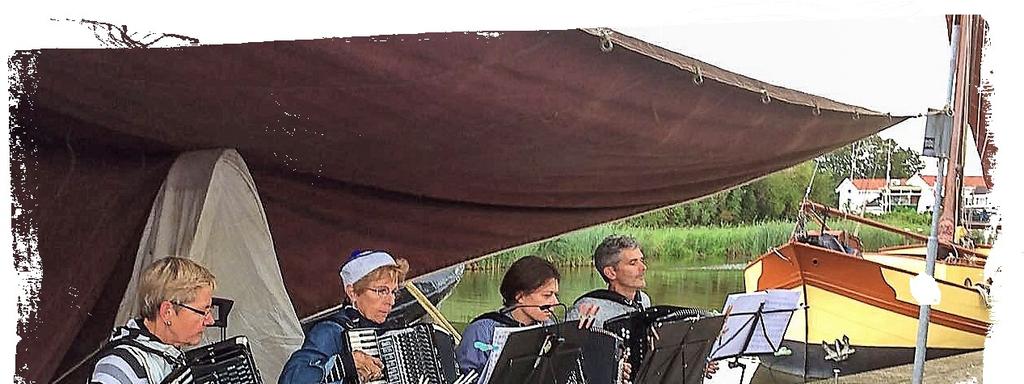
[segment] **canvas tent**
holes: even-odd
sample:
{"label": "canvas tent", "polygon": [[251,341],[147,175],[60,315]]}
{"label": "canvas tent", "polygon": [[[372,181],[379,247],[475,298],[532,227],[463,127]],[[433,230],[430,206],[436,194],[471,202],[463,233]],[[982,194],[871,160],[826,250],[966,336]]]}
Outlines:
{"label": "canvas tent", "polygon": [[[269,377],[277,377],[289,355],[302,344],[303,333],[283,283],[266,218],[255,185],[243,160],[235,150],[214,149],[184,153],[175,161],[157,195],[143,232],[130,281],[121,300],[114,324],[124,324],[129,318],[138,316],[137,279],[143,268],[157,259],[173,255],[190,258],[209,268],[219,281],[216,296],[229,298],[239,304],[232,309],[227,329],[227,335],[248,335],[259,369]],[[204,344],[219,340],[220,333],[208,330]]]}
{"label": "canvas tent", "polygon": [[898,123],[904,119],[767,84],[608,30],[505,32],[498,36],[458,33],[269,42],[162,49],[81,50],[55,49],[21,52],[11,61],[18,74],[14,90],[18,103],[12,111],[12,180],[15,205],[24,212],[12,221],[16,241],[34,240],[15,256],[20,262],[39,260],[43,273],[37,309],[19,332],[16,373],[31,381],[48,382],[92,351],[108,334],[132,276],[150,211],[166,175],[180,153],[230,147],[243,157],[260,194],[243,198],[262,204],[285,290],[298,317],[337,305],[336,274],[340,256],[355,248],[384,248],[411,261],[414,276],[577,229],[698,198],[783,169]]}

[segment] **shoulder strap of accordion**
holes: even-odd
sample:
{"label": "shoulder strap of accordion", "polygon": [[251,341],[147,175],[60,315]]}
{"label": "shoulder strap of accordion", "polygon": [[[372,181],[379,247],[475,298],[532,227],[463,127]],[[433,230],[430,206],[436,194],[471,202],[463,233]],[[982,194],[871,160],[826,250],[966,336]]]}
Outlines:
{"label": "shoulder strap of accordion", "polygon": [[178,357],[173,356],[164,351],[148,346],[135,340],[124,340],[111,343],[114,344],[111,348],[121,345],[127,345],[138,349],[147,352],[160,356],[170,364],[175,367],[180,367],[186,365],[186,362],[184,356]]}
{"label": "shoulder strap of accordion", "polygon": [[[626,297],[616,292],[606,289],[598,289],[586,293],[575,300],[577,302],[582,299],[587,298],[605,300],[614,302],[628,306],[633,306],[633,304],[627,301]],[[639,290],[638,289],[634,302],[639,302],[640,298]]]}
{"label": "shoulder strap of accordion", "polygon": [[472,320],[471,323],[480,320],[492,320],[496,322],[505,326],[514,327],[518,327],[523,326],[519,322],[507,315],[496,311],[481,314]]}

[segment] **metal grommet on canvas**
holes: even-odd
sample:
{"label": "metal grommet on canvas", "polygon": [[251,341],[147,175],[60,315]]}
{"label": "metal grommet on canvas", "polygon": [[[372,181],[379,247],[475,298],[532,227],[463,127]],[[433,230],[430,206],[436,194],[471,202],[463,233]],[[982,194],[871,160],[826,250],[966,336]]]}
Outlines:
{"label": "metal grommet on canvas", "polygon": [[695,66],[695,71],[693,79],[693,83],[697,85],[702,85],[702,84],[704,80],[700,66]]}
{"label": "metal grommet on canvas", "polygon": [[762,88],[761,92],[762,96],[761,99],[762,103],[767,104],[771,103],[771,98],[767,90]]}
{"label": "metal grommet on canvas", "polygon": [[611,40],[611,30],[607,28],[603,28],[600,30],[601,36],[601,51],[607,53],[613,51],[614,46]]}

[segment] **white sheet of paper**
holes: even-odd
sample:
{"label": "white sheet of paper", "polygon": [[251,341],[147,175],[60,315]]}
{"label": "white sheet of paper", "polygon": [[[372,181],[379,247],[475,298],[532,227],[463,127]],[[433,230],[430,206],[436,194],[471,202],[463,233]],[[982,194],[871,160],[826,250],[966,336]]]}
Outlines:
{"label": "white sheet of paper", "polygon": [[490,352],[487,363],[478,383],[488,383],[495,366],[500,356],[502,348],[505,344],[510,334],[516,332],[532,329],[542,326],[540,323],[532,326],[522,327],[496,327],[493,334],[491,344],[493,348]]}
{"label": "white sheet of paper", "polygon": [[[791,311],[772,313],[766,313],[762,315],[763,326],[751,320],[755,312],[764,304],[762,311],[767,312],[777,310],[793,310],[797,308],[800,294],[794,291],[782,290],[769,290],[750,293],[730,294],[726,301],[723,312],[729,312],[729,316],[724,323],[723,332],[715,342],[710,356],[712,360],[743,354],[772,353],[780,344],[792,315]],[[747,345],[747,340],[752,330],[754,332]]]}

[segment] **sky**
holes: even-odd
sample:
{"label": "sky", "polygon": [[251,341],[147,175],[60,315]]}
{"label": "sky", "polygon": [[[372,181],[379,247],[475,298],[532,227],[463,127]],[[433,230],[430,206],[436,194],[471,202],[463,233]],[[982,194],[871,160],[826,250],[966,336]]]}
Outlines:
{"label": "sky", "polygon": [[[88,19],[128,25],[132,30],[177,33],[195,37],[208,44],[451,31],[489,31],[555,29],[605,26],[715,65],[764,81],[883,112],[914,115],[945,104],[950,56],[942,14],[956,12],[981,12],[993,24],[992,34],[999,65],[995,70],[992,129],[1001,148],[997,161],[1004,165],[996,170],[997,193],[1011,196],[1022,191],[1014,165],[1024,163],[1024,151],[1015,150],[1020,142],[1011,113],[1020,100],[1023,86],[1017,73],[1008,69],[1018,59],[1008,47],[1020,45],[1009,36],[1022,36],[1018,13],[1011,12],[1009,2],[985,1],[911,0],[811,1],[781,0],[726,0],[695,2],[564,2],[528,0],[509,2],[458,1],[436,2],[339,2],[330,8],[320,3],[295,1],[278,2],[261,8],[251,3],[182,0],[168,3],[55,1],[51,2],[27,1],[4,4],[0,49],[9,56],[15,49],[97,47],[95,39],[84,27],[66,19]],[[0,324],[0,364],[0,378],[12,371],[16,333],[11,331],[20,315],[13,310],[25,272],[16,272],[9,261],[0,268],[0,281],[6,281],[0,300]],[[996,326],[986,348],[986,374],[1000,375],[999,369],[1011,371],[1012,365],[989,359],[1012,357],[1014,335],[1021,337],[1020,329]],[[1000,270],[1006,277],[1019,275],[1024,259],[1019,242],[1008,245],[998,242],[986,271]],[[924,120],[915,118],[881,134],[920,151]],[[1024,234],[1024,202],[1017,198],[1005,200],[1004,238],[1021,238],[1007,233]],[[1020,292],[1022,279],[997,279],[993,292]],[[0,220],[0,235],[11,245],[10,220]],[[10,169],[8,146],[0,146],[3,170]],[[1012,318],[1007,305],[992,318]],[[9,187],[10,174],[0,172],[0,182]]]}
{"label": "sky", "polygon": [[[943,109],[947,101],[951,51],[947,40],[944,18],[933,15],[916,15],[909,17],[894,17],[845,20],[807,20],[698,23],[683,26],[631,27],[613,28],[621,32],[718,66],[762,81],[882,112],[911,116],[926,113],[928,108]],[[923,145],[924,117],[910,119],[879,133],[881,137],[894,139],[900,146],[920,152]],[[965,168],[968,175],[981,175],[980,161],[976,151],[970,151]],[[934,159],[923,158],[928,166],[923,172],[934,175]],[[968,148],[975,148],[971,139]]]}

